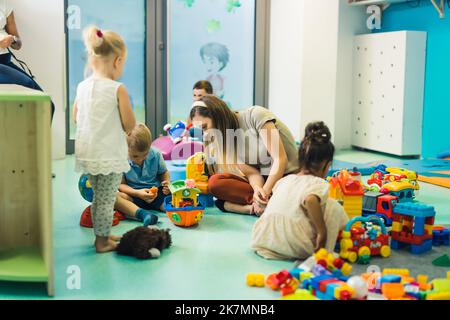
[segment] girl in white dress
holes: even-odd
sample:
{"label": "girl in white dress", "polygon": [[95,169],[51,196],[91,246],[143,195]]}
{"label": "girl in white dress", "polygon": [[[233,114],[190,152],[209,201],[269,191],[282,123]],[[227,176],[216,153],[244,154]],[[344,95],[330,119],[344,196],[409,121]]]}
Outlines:
{"label": "girl in white dress", "polygon": [[305,259],[321,248],[325,248],[330,251],[334,250],[339,231],[345,228],[348,218],[342,206],[333,199],[328,199],[329,185],[325,178],[332,162],[335,149],[331,141],[331,134],[324,122],[310,123],[306,129],[305,136],[299,150],[300,173],[282,178],[273,189],[273,194],[264,213],[254,226],[251,247],[261,256],[267,259],[277,259],[282,260]]}
{"label": "girl in white dress", "polygon": [[77,124],[75,151],[76,157],[76,170],[87,175],[94,191],[94,197],[91,209],[94,231],[96,237],[95,244],[97,252],[101,253],[115,250],[120,239],[110,235],[113,216],[113,209],[123,173],[128,172],[130,168],[128,161],[128,149],[126,135],[130,133],[137,124],[133,113],[129,96],[123,84],[116,81],[122,76],[127,53],[126,45],[120,35],[111,31],[102,31],[95,27],[89,27],[84,32],[85,44],[89,58],[89,64],[93,71],[92,76],[79,84],[73,110],[73,116]]}

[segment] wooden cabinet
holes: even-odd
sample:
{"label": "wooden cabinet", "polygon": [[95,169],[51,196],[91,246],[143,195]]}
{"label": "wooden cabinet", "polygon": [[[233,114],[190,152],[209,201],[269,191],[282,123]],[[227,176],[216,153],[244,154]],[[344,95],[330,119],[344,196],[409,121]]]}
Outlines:
{"label": "wooden cabinet", "polygon": [[44,93],[13,85],[0,85],[0,281],[31,282],[46,282],[49,296],[54,294],[53,280],[52,205],[51,141],[51,114],[50,97]]}

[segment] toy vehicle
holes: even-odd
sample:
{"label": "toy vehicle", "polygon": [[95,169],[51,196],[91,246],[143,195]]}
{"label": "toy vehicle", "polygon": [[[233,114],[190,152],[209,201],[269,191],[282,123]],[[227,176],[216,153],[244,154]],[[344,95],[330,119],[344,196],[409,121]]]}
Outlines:
{"label": "toy vehicle", "polygon": [[372,216],[376,216],[380,218],[386,226],[392,226],[392,215],[395,205],[399,202],[398,197],[384,194],[382,193],[369,191],[365,193],[363,200],[363,204],[362,215],[364,217]]}
{"label": "toy vehicle", "polygon": [[[340,247],[340,257],[347,260],[352,263],[368,263],[372,256],[381,256],[385,258],[389,257],[391,253],[389,242],[389,236],[387,233],[386,228],[382,220],[375,216],[370,216],[368,217],[357,217],[349,221],[345,229],[341,234]],[[362,227],[352,227],[357,223],[362,223]]]}
{"label": "toy vehicle", "polygon": [[398,197],[400,203],[401,202],[412,202],[415,196],[414,192],[415,188],[410,182],[404,181],[394,181],[396,182],[391,182],[383,185],[383,186],[380,190],[381,193],[388,194]]}
{"label": "toy vehicle", "polygon": [[196,225],[203,219],[203,215],[205,208],[202,204],[198,202],[198,195],[202,192],[198,189],[193,187],[194,181],[176,181],[169,185],[169,189],[173,195],[166,197],[164,207],[170,220],[176,225],[182,227],[190,227]]}

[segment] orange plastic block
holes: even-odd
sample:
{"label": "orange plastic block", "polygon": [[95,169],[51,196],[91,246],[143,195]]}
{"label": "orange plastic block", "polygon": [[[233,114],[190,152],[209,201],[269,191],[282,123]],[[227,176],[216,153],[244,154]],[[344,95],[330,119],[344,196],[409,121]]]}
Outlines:
{"label": "orange plastic block", "polygon": [[382,293],[386,298],[391,300],[396,299],[402,299],[405,294],[404,288],[403,284],[399,283],[384,283],[382,286]]}

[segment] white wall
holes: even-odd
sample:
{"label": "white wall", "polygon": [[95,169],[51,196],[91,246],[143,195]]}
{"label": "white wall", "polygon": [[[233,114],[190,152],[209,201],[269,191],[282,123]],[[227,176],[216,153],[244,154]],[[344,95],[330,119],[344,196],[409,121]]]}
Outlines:
{"label": "white wall", "polygon": [[349,7],[346,0],[272,0],[271,32],[269,106],[292,130],[298,140],[302,137],[304,128],[311,121],[322,120],[328,125],[333,135],[335,144],[339,148],[349,147],[351,143],[352,68],[352,51],[353,35],[366,32],[365,23],[366,18],[365,9],[361,7]]}
{"label": "white wall", "polygon": [[23,41],[23,49],[17,53],[18,58],[22,59],[28,64],[35,75],[38,83],[51,96],[56,108],[52,129],[52,149],[54,158],[63,158],[65,155],[65,113],[66,107],[65,82],[65,48],[64,25],[64,1],[46,0],[14,0],[12,2],[19,32]]}
{"label": "white wall", "polygon": [[300,139],[301,135],[300,120],[300,115],[301,95],[298,94],[300,90],[302,82],[302,65],[300,62],[302,58],[303,40],[303,7],[304,1],[294,0],[272,0],[271,5],[270,53],[269,90],[269,98],[268,107],[272,111],[291,129],[296,139]]}

